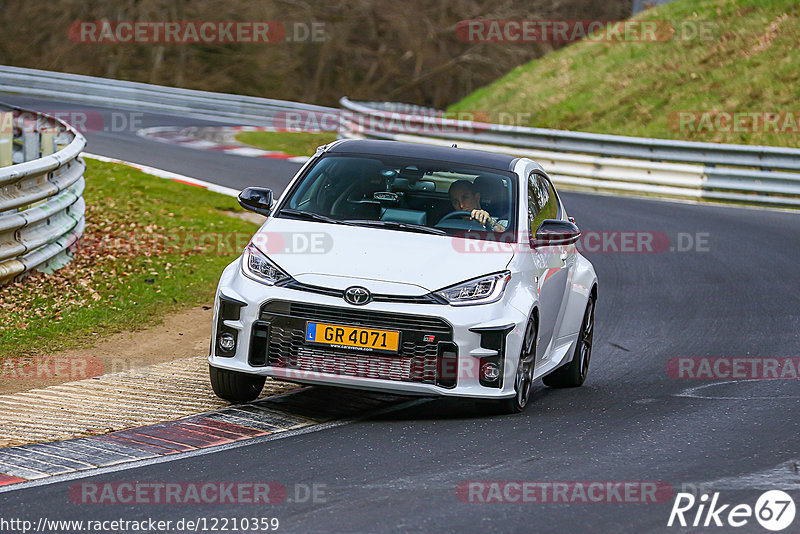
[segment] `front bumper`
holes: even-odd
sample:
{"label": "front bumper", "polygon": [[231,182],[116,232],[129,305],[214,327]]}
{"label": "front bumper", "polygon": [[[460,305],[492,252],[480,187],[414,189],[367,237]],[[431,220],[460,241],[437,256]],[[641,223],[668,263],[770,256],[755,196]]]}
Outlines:
{"label": "front bumper", "polygon": [[[435,304],[372,302],[363,306],[353,306],[336,297],[293,289],[264,285],[242,275],[237,260],[227,267],[220,280],[214,313],[214,329],[209,363],[215,367],[302,383],[328,385],[414,395],[483,398],[506,398],[514,395],[513,380],[527,319],[517,302],[512,307],[509,288],[502,300],[490,304],[457,307]],[[379,354],[314,346],[304,343],[303,330],[306,320],[402,331],[402,344],[398,354]],[[501,366],[501,377],[490,383],[481,378],[480,367],[487,362],[495,362]],[[218,348],[218,335],[226,331],[235,337],[236,347],[227,353]],[[363,280],[354,280],[352,285],[366,285]]]}

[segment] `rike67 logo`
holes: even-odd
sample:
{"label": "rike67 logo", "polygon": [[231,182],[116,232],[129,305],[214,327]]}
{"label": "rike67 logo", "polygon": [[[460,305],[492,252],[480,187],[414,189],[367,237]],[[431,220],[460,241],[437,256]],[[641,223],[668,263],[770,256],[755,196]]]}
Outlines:
{"label": "rike67 logo", "polygon": [[793,498],[786,492],[779,490],[770,490],[760,495],[754,506],[743,503],[737,504],[723,503],[720,499],[720,492],[715,492],[712,497],[704,493],[697,499],[692,493],[677,493],[668,521],[667,526],[696,527],[730,527],[737,528],[747,525],[753,518],[764,528],[771,531],[781,531],[792,525],[795,518],[796,510]]}

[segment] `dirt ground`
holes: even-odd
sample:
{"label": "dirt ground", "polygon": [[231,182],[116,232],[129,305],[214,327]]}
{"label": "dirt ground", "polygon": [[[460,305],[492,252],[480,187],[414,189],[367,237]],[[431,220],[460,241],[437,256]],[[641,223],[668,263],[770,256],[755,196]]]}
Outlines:
{"label": "dirt ground", "polygon": [[47,357],[25,358],[9,358],[3,361],[0,371],[0,394],[9,394],[88,378],[188,357],[205,358],[208,354],[211,331],[212,311],[211,307],[195,307],[185,311],[165,316],[162,324],[139,331],[114,334],[101,340],[92,348],[74,349],[59,352]]}

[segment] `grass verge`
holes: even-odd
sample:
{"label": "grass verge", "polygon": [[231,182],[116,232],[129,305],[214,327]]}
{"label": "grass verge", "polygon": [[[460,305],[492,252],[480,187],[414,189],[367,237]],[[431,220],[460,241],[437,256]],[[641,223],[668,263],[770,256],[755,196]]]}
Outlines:
{"label": "grass verge", "polygon": [[[519,67],[489,86],[482,88],[451,107],[452,111],[468,111],[494,117],[502,113],[506,123],[519,125],[637,136],[715,142],[800,147],[800,114],[798,110],[800,59],[800,4],[790,0],[679,0],[644,12],[635,18],[645,21],[661,21],[662,27],[670,25],[676,30],[673,38],[665,42],[581,41]],[[777,114],[776,128],[765,122],[765,115]]]}
{"label": "grass verge", "polygon": [[280,152],[294,156],[312,155],[317,147],[336,140],[337,136],[335,132],[316,133],[302,132],[287,132],[256,131],[252,132],[242,132],[236,135],[236,139],[241,142],[264,150]]}
{"label": "grass verge", "polygon": [[153,177],[123,165],[87,160],[85,200],[87,205],[85,233],[70,264],[53,274],[35,273],[25,281],[0,288],[0,358],[11,356],[46,355],[54,351],[90,345],[102,335],[122,331],[133,331],[157,323],[165,314],[204,304],[211,305],[217,282],[223,268],[238,255],[256,228],[254,224],[230,216],[229,212],[239,210],[235,199],[199,188]]}

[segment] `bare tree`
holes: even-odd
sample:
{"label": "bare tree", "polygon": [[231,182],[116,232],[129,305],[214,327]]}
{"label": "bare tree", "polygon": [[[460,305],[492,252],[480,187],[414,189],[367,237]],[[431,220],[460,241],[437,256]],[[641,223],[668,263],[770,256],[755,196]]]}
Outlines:
{"label": "bare tree", "polygon": [[[194,88],[305,101],[332,105],[343,95],[369,100],[394,99],[443,108],[523,63],[544,54],[563,43],[536,42],[518,43],[469,42],[461,39],[455,30],[459,21],[475,19],[517,20],[521,19],[620,20],[630,12],[631,0],[612,0],[600,3],[587,0],[454,0],[446,2],[434,0],[409,0],[401,3],[384,0],[276,0],[256,3],[243,0],[64,0],[55,3],[8,0],[0,2],[0,63]],[[292,38],[296,29],[308,29],[312,23],[321,24],[327,38],[323,41],[285,41],[277,43],[86,43],[70,38],[70,27],[80,20],[136,21],[274,21],[285,27]]]}

